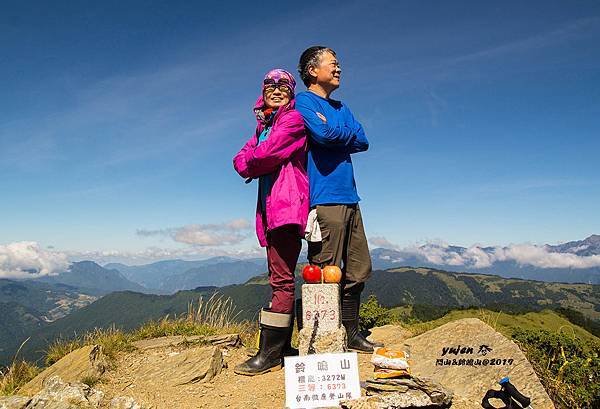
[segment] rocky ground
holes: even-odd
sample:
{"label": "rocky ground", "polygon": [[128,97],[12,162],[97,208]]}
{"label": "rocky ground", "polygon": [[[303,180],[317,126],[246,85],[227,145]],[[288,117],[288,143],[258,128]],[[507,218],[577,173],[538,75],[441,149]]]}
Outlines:
{"label": "rocky ground", "polygon": [[[103,392],[102,399],[90,406],[119,409],[158,408],[283,408],[285,399],[284,372],[278,371],[255,377],[240,376],[233,373],[234,366],[246,359],[246,349],[240,346],[237,337],[214,339],[208,347],[205,340],[174,337],[139,342],[137,351],[119,356],[116,367],[104,371],[98,383],[92,387]],[[478,319],[465,319],[450,323],[415,337],[399,326],[387,326],[374,329],[371,337],[390,345],[410,350],[413,375],[431,378],[454,392],[453,409],[480,408],[481,399],[488,389],[496,387],[496,382],[504,376],[510,376],[512,382],[533,399],[532,405],[537,409],[554,408],[527,361],[516,345]],[[86,370],[86,364],[77,365],[67,357],[68,364],[61,369],[59,361],[53,371],[43,373],[21,390],[22,394],[34,395],[44,388],[43,379],[58,375],[68,383],[103,368],[102,361],[95,358]],[[372,376],[373,370],[369,355],[359,355],[360,377],[362,382]],[[0,408],[68,408],[69,406],[31,406],[23,402],[10,407],[0,401]],[[477,366],[475,359],[482,360]],[[483,345],[485,354],[479,349]],[[494,358],[494,365],[488,364]],[[473,360],[469,366],[467,359]],[[99,397],[93,394],[95,401]],[[482,365],[485,358],[487,365]]]}

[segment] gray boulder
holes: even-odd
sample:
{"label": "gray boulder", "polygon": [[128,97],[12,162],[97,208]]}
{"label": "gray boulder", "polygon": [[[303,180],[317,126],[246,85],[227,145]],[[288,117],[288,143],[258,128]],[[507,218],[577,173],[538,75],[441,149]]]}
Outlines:
{"label": "gray boulder", "polygon": [[403,348],[409,352],[411,374],[421,378],[430,378],[452,390],[458,400],[464,400],[472,403],[473,408],[479,407],[483,397],[489,389],[500,389],[498,382],[506,376],[510,377],[512,383],[525,395],[532,399],[532,406],[538,409],[555,409],[553,404],[527,359],[516,344],[484,322],[476,318],[467,318],[451,322],[412,338],[407,339]]}
{"label": "gray boulder", "polygon": [[8,396],[6,397],[0,397],[0,409],[24,409],[31,400],[31,397],[21,396]]}
{"label": "gray boulder", "polygon": [[66,409],[87,408],[91,409],[98,408],[104,396],[104,393],[80,382],[68,383],[63,381],[57,376],[52,376],[43,381],[43,388],[38,394],[34,395],[30,402],[27,404],[26,409]]}
{"label": "gray boulder", "polygon": [[116,397],[111,400],[109,409],[142,409],[141,405],[136,402],[132,397]]}

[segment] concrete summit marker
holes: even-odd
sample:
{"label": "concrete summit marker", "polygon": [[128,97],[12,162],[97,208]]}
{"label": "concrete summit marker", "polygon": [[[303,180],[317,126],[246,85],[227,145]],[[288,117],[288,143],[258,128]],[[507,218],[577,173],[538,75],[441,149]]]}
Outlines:
{"label": "concrete summit marker", "polygon": [[340,312],[340,296],[338,284],[303,284],[302,289],[303,322],[304,328],[312,328],[318,320],[319,332],[334,330],[339,328],[341,323]]}
{"label": "concrete summit marker", "polygon": [[300,355],[305,355],[319,353],[337,353],[346,351],[346,334],[345,329],[341,324],[340,288],[338,284],[304,284],[302,287],[302,317],[303,327],[299,333],[299,351]]}

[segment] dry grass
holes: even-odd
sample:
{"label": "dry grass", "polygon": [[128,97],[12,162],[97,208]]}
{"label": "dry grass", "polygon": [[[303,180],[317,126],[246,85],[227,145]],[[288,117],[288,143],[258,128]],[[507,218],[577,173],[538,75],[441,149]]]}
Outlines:
{"label": "dry grass", "polygon": [[[113,326],[105,329],[95,329],[73,339],[56,339],[47,349],[45,360],[45,365],[50,366],[71,352],[87,345],[101,345],[110,365],[114,364],[119,353],[134,350],[133,342],[144,339],[175,335],[194,336],[207,336],[231,333],[239,333],[244,344],[252,342],[256,333],[256,325],[248,322],[235,322],[239,314],[234,306],[232,300],[221,295],[215,294],[206,300],[201,297],[197,303],[189,302],[187,313],[180,317],[166,317],[162,319],[147,322],[137,329],[130,332],[126,332]],[[36,376],[42,370],[36,366],[23,360],[18,361],[16,357],[22,348],[19,348],[12,364],[7,368],[0,370],[0,395],[12,395],[23,385]],[[102,379],[83,379],[84,383],[95,384]]]}
{"label": "dry grass", "polygon": [[0,369],[0,396],[6,396],[14,394],[20,387],[28,382],[36,376],[41,370],[41,369],[31,363],[22,360],[18,360],[18,355],[23,346],[29,339],[29,338],[23,342],[16,353],[12,363],[9,367]]}
{"label": "dry grass", "polygon": [[46,365],[51,365],[69,353],[83,346],[96,344],[102,346],[104,354],[109,358],[109,362],[114,362],[118,353],[123,352],[128,352],[134,349],[132,343],[139,340],[168,336],[180,335],[189,336],[206,336],[230,333],[239,333],[243,339],[252,337],[253,327],[250,323],[245,322],[239,323],[235,321],[239,314],[236,310],[231,300],[215,293],[207,300],[200,298],[197,304],[189,302],[187,313],[181,317],[168,318],[168,316],[160,320],[155,320],[147,322],[137,329],[131,332],[125,332],[120,329],[113,327],[106,329],[96,329],[74,340],[56,340],[48,349],[45,361]]}
{"label": "dry grass", "polygon": [[23,360],[19,361],[13,361],[11,365],[4,371],[0,371],[0,396],[6,395],[6,396],[14,394],[18,389],[36,376],[41,370],[40,368],[28,362]]}
{"label": "dry grass", "polygon": [[71,352],[78,349],[84,345],[82,341],[78,339],[74,340],[68,340],[56,339],[49,345],[44,362],[46,366],[50,366]]}

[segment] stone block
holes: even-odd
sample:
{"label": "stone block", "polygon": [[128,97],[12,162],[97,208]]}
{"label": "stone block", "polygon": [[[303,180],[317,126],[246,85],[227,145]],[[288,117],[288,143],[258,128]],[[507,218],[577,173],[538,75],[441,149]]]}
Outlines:
{"label": "stone block", "polygon": [[341,324],[340,309],[341,311],[339,284],[304,284],[302,287],[302,315],[303,328],[312,330],[315,325],[317,326],[317,334],[329,331],[334,331],[340,328]]}
{"label": "stone block", "polygon": [[322,331],[315,331],[314,327],[312,328],[303,328],[298,335],[298,350],[300,355],[316,354],[323,353],[337,353],[346,352],[346,332],[344,327],[342,326],[334,330]]}

